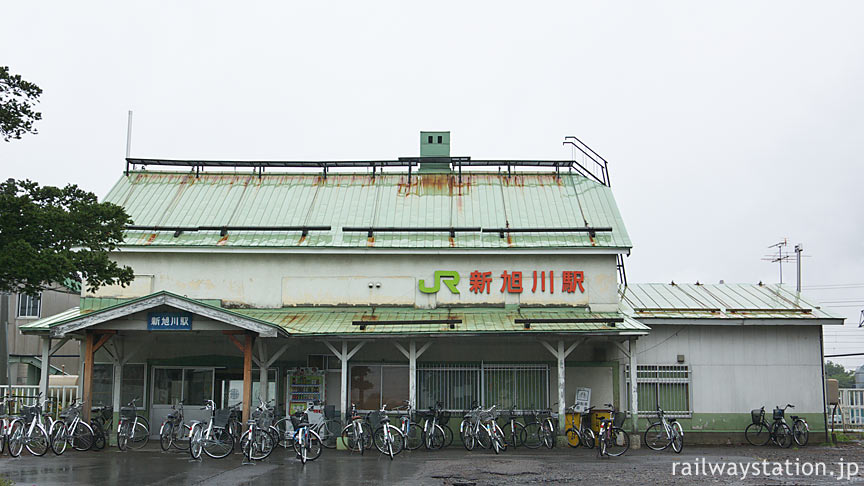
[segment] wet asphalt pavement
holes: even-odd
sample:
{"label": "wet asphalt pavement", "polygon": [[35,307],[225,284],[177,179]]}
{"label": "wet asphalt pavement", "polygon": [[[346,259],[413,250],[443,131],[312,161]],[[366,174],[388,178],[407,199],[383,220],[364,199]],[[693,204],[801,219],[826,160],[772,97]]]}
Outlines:
{"label": "wet asphalt pavement", "polygon": [[[204,457],[201,462],[191,462],[187,453],[164,453],[150,446],[141,451],[118,452],[115,448],[99,452],[70,452],[58,457],[49,452],[45,457],[32,457],[26,452],[18,459],[0,455],[0,477],[13,480],[16,485],[166,485],[189,484],[224,485],[249,484],[342,485],[376,485],[483,486],[487,485],[566,484],[602,485],[611,484],[692,484],[701,470],[701,459],[718,464],[752,464],[742,483],[742,470],[733,475],[716,474],[706,479],[712,484],[845,484],[851,462],[860,467],[861,472],[850,479],[854,483],[864,483],[864,444],[851,444],[837,447],[814,446],[797,449],[781,450],[775,447],[724,446],[712,447],[687,447],[680,456],[669,451],[656,452],[645,449],[630,451],[623,457],[598,459],[594,450],[559,448],[552,450],[509,450],[497,456],[490,451],[470,452],[454,447],[438,452],[404,452],[393,460],[369,450],[364,456],[326,449],[320,458],[303,466],[294,456],[281,449],[266,460],[254,465],[242,465],[239,453],[219,461]],[[809,462],[825,463],[824,475],[806,474]],[[772,475],[753,475],[752,463],[762,464],[763,459]],[[778,476],[777,464],[788,469]],[[838,464],[841,457],[844,461],[844,470]],[[689,467],[690,476],[685,474],[685,467]]]}

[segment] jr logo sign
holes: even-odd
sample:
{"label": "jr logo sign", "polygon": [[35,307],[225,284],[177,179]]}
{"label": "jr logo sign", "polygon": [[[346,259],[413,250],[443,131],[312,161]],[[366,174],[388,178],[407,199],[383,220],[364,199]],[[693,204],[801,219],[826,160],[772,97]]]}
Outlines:
{"label": "jr logo sign", "polygon": [[440,289],[441,280],[453,294],[458,294],[460,293],[457,287],[460,280],[459,272],[454,271],[434,271],[434,286],[428,288],[425,284],[425,280],[419,280],[419,290],[423,293],[437,293]]}

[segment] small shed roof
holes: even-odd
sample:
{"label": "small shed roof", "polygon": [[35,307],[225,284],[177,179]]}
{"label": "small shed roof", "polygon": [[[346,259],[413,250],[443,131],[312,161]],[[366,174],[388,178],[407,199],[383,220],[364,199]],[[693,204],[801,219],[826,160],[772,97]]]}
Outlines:
{"label": "small shed roof", "polygon": [[813,301],[785,286],[778,284],[671,284],[649,283],[647,284],[630,284],[619,289],[622,313],[641,319],[770,319],[825,320],[827,324],[842,324],[843,319],[824,310]]}

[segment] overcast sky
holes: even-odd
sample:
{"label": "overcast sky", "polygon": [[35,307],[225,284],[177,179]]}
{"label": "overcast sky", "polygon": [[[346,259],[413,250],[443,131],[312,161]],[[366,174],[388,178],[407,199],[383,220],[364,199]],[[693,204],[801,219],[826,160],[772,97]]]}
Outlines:
{"label": "overcast sky", "polygon": [[[561,143],[564,135],[576,135],[608,159],[614,193],[635,246],[626,267],[630,282],[777,282],[778,266],[762,261],[768,246],[785,238],[805,246],[804,283],[808,293],[848,319],[845,329],[826,331],[826,354],[864,352],[864,334],[856,329],[864,300],[862,202],[864,135],[864,2],[518,2],[105,2],[5,2],[0,40],[0,62],[44,89],[38,135],[0,145],[0,177],[26,178],[50,185],[73,183],[104,196],[123,171],[127,109],[134,110],[133,157],[249,159],[363,159],[418,155],[419,130],[451,130],[453,154],[484,158],[570,158]],[[784,280],[794,283],[794,265],[786,266]],[[864,356],[842,360],[849,367],[864,363]]]}

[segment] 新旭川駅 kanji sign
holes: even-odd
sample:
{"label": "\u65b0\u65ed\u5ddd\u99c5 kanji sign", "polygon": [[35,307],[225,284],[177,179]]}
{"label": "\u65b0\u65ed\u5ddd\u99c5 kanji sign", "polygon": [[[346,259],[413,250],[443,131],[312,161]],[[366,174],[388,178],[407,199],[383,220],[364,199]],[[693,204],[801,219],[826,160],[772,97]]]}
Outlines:
{"label": "\u65b0\u65ed\u5ddd\u99c5 kanji sign", "polygon": [[192,315],[188,313],[176,313],[152,312],[147,314],[147,325],[149,331],[168,330],[191,330]]}
{"label": "\u65b0\u65ed\u5ddd\u99c5 kanji sign", "polygon": [[[442,283],[454,294],[461,293],[457,287],[460,281],[460,274],[456,271],[434,271],[433,285],[427,287],[425,279],[419,280],[419,290],[423,293],[437,293],[441,288]],[[474,270],[469,274],[469,292],[476,294],[490,294],[495,282],[494,288],[498,284],[493,277],[493,272]],[[533,270],[531,274],[532,283],[530,293],[543,292],[555,293],[556,274],[554,270]],[[565,293],[585,292],[584,271],[560,271],[560,292]],[[527,289],[523,284],[523,271],[505,271],[498,276],[500,280],[500,293],[521,293]]]}

